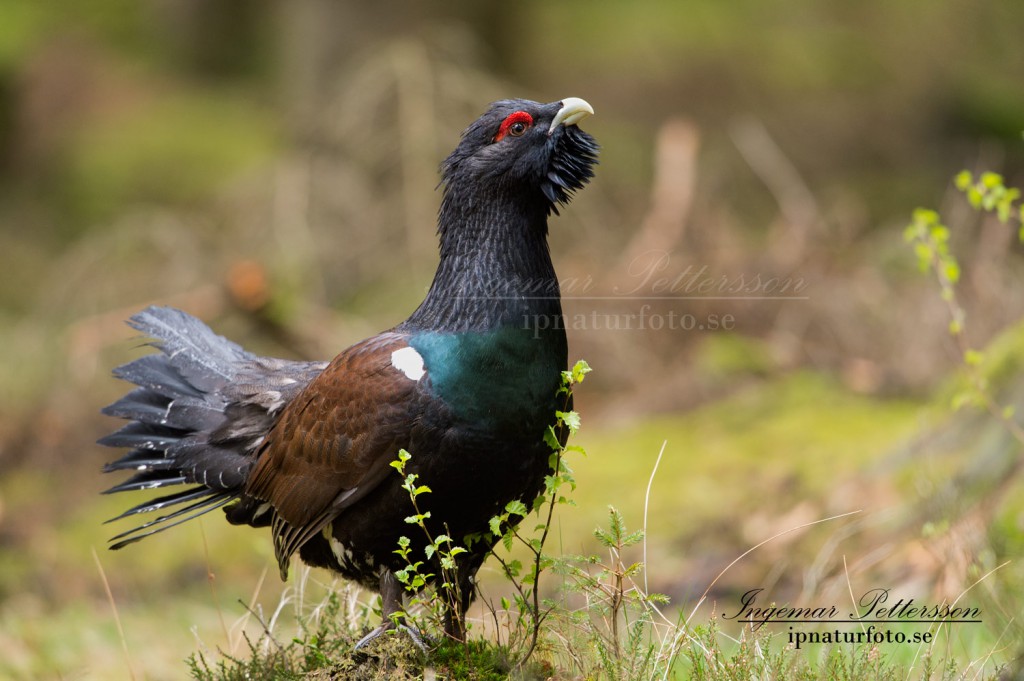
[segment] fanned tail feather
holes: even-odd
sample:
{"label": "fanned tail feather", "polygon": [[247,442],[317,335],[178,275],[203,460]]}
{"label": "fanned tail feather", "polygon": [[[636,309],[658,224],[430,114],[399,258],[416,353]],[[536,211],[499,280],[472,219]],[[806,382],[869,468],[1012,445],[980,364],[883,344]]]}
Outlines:
{"label": "fanned tail feather", "polygon": [[161,351],[135,360],[114,370],[115,376],[139,386],[101,411],[108,415],[129,420],[123,428],[99,440],[100,445],[130,449],[126,455],[104,466],[104,472],[127,470],[135,472],[129,479],[108,489],[105,493],[156,489],[192,483],[188,489],[149,500],[126,511],[109,522],[144,513],[167,511],[159,516],[110,539],[115,550],[209,512],[240,498],[259,446],[282,407],[325,367],[325,363],[292,361],[258,357],[213,332],[199,320],[177,309],[151,306],[130,318],[128,324],[153,340],[149,344]]}

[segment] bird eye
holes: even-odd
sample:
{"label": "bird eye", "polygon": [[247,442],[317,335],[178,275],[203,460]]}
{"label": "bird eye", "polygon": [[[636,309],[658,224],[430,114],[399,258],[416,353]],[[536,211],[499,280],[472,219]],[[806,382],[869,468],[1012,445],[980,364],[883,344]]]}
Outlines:
{"label": "bird eye", "polygon": [[516,137],[522,136],[534,123],[533,118],[530,114],[524,111],[518,111],[509,115],[503,120],[493,141],[497,142],[503,139],[507,134]]}

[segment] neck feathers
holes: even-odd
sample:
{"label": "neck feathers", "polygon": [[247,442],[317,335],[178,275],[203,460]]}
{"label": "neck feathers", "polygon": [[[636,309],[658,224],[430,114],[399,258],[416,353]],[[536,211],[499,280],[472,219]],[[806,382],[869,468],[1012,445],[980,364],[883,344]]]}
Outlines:
{"label": "neck feathers", "polygon": [[547,245],[547,207],[540,197],[533,198],[510,195],[491,185],[486,193],[465,190],[456,179],[446,185],[439,216],[440,262],[432,284],[424,301],[402,327],[456,332],[465,331],[485,331],[537,323],[538,317],[561,316],[559,288]]}

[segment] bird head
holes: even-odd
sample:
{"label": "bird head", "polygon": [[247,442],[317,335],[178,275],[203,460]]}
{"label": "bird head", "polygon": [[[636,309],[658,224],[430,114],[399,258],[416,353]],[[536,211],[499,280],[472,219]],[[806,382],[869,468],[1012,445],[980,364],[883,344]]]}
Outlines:
{"label": "bird head", "polygon": [[598,146],[594,139],[578,127],[579,122],[593,113],[593,108],[583,99],[572,97],[546,104],[520,99],[501,100],[492,104],[487,112],[464,130],[459,144],[442,165],[443,180],[447,194],[464,183],[495,195],[507,195],[536,200],[557,213],[557,205],[567,203],[574,191],[583,187],[593,176],[593,167],[597,161]]}

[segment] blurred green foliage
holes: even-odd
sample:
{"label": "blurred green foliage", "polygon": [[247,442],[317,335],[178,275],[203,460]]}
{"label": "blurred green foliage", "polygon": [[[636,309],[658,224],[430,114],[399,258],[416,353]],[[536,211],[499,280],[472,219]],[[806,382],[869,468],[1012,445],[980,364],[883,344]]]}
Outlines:
{"label": "blurred green foliage", "polygon": [[142,204],[175,204],[187,206],[214,198],[227,180],[270,159],[274,150],[274,125],[269,112],[246,99],[219,92],[201,91],[162,97],[145,105],[125,120],[101,121],[80,133],[71,145],[65,170],[55,180],[55,190],[65,202],[66,209],[74,221],[103,226],[127,206]]}

